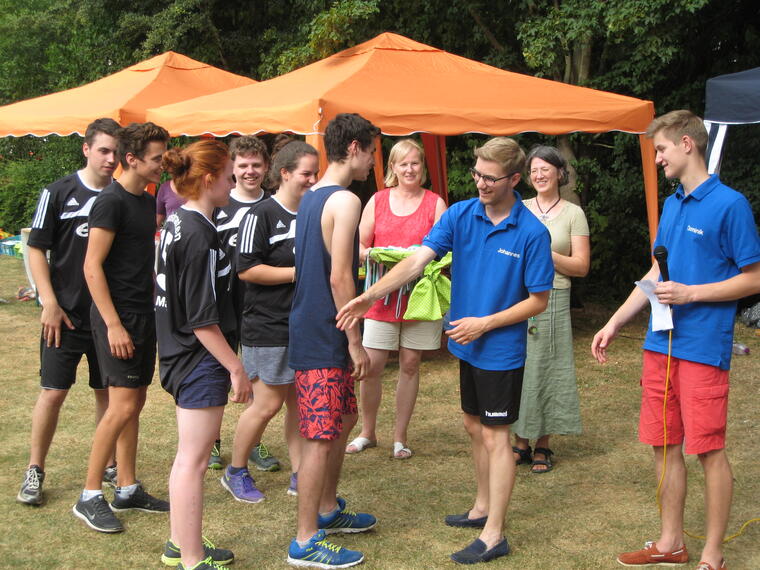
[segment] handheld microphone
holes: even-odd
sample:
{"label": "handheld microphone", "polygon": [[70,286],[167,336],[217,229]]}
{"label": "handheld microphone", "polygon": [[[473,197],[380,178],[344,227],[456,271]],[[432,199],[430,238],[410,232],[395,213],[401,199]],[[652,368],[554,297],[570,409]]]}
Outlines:
{"label": "handheld microphone", "polygon": [[668,266],[667,262],[668,252],[664,246],[660,245],[655,248],[653,254],[658,264],[663,281],[670,281]]}

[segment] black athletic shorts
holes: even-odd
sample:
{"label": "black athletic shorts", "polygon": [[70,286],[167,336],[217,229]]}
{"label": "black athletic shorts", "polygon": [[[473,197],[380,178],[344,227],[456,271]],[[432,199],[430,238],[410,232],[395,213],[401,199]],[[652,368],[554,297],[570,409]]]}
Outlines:
{"label": "black athletic shorts", "polygon": [[153,313],[146,314],[122,312],[118,314],[122,324],[129,334],[134,345],[134,353],[132,358],[124,360],[114,357],[111,353],[107,332],[107,327],[93,302],[90,313],[92,331],[100,367],[100,372],[106,386],[136,388],[149,385],[152,381],[155,368],[156,356],[156,342],[155,317]]}
{"label": "black athletic shorts", "polygon": [[89,371],[89,386],[94,389],[102,389],[106,387],[102,381],[96,352],[93,337],[90,331],[71,330],[62,322],[61,335],[61,347],[52,346],[48,347],[45,339],[41,334],[40,347],[40,384],[42,388],[57,390],[69,390],[76,381],[76,371],[82,356],[86,354]]}
{"label": "black athletic shorts", "polygon": [[513,423],[518,419],[519,413],[524,368],[501,371],[484,370],[471,365],[467,361],[460,360],[460,385],[461,407],[466,414],[479,416],[482,425],[508,425]]}

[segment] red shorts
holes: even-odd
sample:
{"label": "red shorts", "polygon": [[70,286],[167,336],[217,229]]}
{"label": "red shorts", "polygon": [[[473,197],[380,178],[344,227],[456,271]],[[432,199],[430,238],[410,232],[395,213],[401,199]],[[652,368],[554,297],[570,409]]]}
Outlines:
{"label": "red shorts", "polygon": [[354,387],[355,380],[347,369],[335,368],[321,368],[323,369],[301,370],[295,371],[295,382],[299,412],[299,423],[301,435],[306,439],[319,440],[336,440],[342,432],[342,415],[357,415],[357,404]]}
{"label": "red shorts", "polygon": [[[713,366],[671,357],[667,410],[667,444],[674,445],[685,443],[686,454],[700,454],[725,447],[725,439],[729,388],[728,371]],[[654,446],[663,446],[663,401],[667,362],[667,355],[655,352],[644,350],[641,382],[642,394],[639,428],[639,438],[642,443]]]}

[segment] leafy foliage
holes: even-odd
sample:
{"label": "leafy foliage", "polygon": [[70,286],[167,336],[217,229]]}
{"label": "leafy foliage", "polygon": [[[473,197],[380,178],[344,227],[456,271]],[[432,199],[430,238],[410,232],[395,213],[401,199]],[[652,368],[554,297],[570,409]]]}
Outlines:
{"label": "leafy foliage", "polygon": [[[707,78],[760,65],[760,13],[755,0],[608,0],[604,2],[512,0],[432,0],[412,5],[404,0],[75,0],[0,0],[0,103],[6,103],[80,85],[169,49],[233,72],[264,80],[296,68],[389,30],[448,51],[498,67],[653,100],[659,113],[678,108],[704,109],[704,86]],[[620,296],[649,263],[648,240],[637,138],[624,134],[578,134],[562,139],[526,133],[518,139],[528,149],[535,141],[563,145],[578,173],[577,190],[590,222],[592,237],[592,271],[588,280],[590,290]],[[0,140],[0,223],[14,228],[26,225],[41,186],[81,166],[80,140],[33,139],[25,138]],[[759,126],[730,128],[722,179],[747,194],[757,214],[760,210],[760,169],[755,162],[760,150]],[[475,195],[468,169],[472,164],[472,150],[484,137],[468,135],[448,138],[450,196],[453,201]],[[671,185],[661,182],[663,197]],[[489,89],[488,85],[472,85],[471,89]]]}
{"label": "leafy foliage", "polygon": [[[0,156],[0,228],[13,233],[18,233],[20,229],[30,224],[40,191],[48,184],[70,173],[83,165],[82,149],[82,139],[78,137],[54,137],[38,140],[25,137],[20,143],[9,149],[7,143]],[[10,149],[15,155],[9,156],[3,152]],[[24,156],[18,156],[20,150]]]}

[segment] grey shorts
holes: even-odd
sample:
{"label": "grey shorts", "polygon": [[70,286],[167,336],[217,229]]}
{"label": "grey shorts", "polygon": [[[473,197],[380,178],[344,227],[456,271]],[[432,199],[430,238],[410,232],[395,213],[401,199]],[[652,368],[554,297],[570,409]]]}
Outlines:
{"label": "grey shorts", "polygon": [[250,379],[258,377],[267,385],[285,385],[294,383],[294,371],[288,365],[288,347],[256,347],[242,345],[242,359],[246,373]]}

